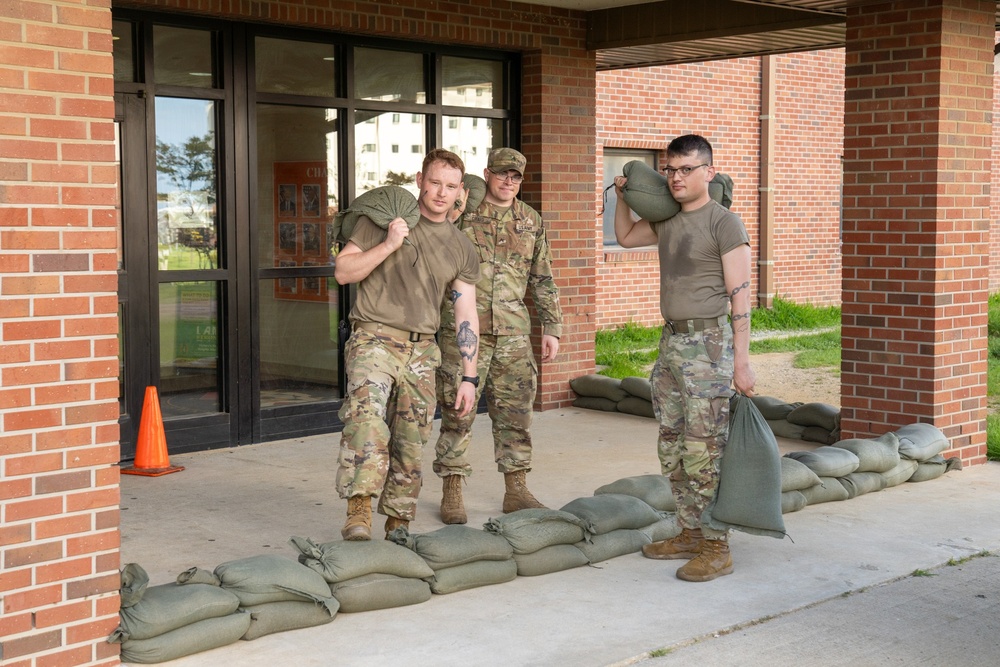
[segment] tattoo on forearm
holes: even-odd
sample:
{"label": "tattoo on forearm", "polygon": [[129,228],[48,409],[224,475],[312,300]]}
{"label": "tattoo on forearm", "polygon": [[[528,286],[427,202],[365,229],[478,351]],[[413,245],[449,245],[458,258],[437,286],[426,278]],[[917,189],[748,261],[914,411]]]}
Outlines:
{"label": "tattoo on forearm", "polygon": [[735,297],[738,293],[744,289],[748,288],[750,284],[748,280],[738,287],[733,290],[731,294],[731,299]]}
{"label": "tattoo on forearm", "polygon": [[751,314],[749,311],[745,313],[739,314],[733,313],[731,318],[734,331],[749,331]]}
{"label": "tattoo on forearm", "polygon": [[472,329],[469,321],[463,321],[459,326],[457,334],[457,340],[460,354],[463,359],[473,360],[478,352],[478,337]]}
{"label": "tattoo on forearm", "polygon": [[462,295],[462,293],[457,291],[453,289],[450,296],[452,303],[456,303],[458,300]]}

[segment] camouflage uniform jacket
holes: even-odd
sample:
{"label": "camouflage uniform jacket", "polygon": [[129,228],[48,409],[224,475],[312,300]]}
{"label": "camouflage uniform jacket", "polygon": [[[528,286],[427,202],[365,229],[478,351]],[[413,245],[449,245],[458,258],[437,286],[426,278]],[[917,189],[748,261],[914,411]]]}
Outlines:
{"label": "camouflage uniform jacket", "polygon": [[[466,213],[457,223],[470,239],[479,254],[481,277],[476,286],[480,333],[487,335],[522,335],[531,333],[530,314],[523,300],[529,285],[544,334],[560,337],[562,333],[562,315],[557,287],[553,279],[551,251],[541,217],[534,209],[516,199],[506,214],[498,212],[495,206],[485,200],[475,212]],[[454,329],[454,308],[446,298],[442,315],[443,328]]]}

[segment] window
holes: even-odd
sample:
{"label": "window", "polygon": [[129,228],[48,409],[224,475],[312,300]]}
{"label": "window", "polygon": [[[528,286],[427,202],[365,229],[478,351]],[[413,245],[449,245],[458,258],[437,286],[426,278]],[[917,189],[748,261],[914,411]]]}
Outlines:
{"label": "window", "polygon": [[399,153],[399,145],[397,144],[392,144],[391,148],[391,152],[394,153]]}
{"label": "window", "polygon": [[[610,148],[604,150],[603,167],[603,188],[613,185],[615,176],[622,174],[624,165],[629,162],[635,160],[643,161],[652,168],[655,167],[655,152],[651,151]],[[603,206],[604,248],[619,248],[614,231],[614,221],[617,199],[613,192],[609,190],[599,205]]]}
{"label": "window", "polygon": [[392,121],[390,121],[394,124],[399,124],[400,120],[400,114],[396,113],[392,113]]}
{"label": "window", "polygon": [[375,152],[376,147],[374,143],[367,143],[362,145],[361,153],[371,153]]}
{"label": "window", "polygon": [[412,114],[411,117],[411,123],[417,124],[416,123],[421,123],[422,117],[418,114]]}
{"label": "window", "polygon": [[422,146],[418,144],[413,144],[411,147],[411,152],[416,154],[417,153],[422,153],[423,151]]}
{"label": "window", "polygon": [[458,127],[458,119],[456,118],[452,118],[448,120],[448,127],[451,129],[457,129]]}

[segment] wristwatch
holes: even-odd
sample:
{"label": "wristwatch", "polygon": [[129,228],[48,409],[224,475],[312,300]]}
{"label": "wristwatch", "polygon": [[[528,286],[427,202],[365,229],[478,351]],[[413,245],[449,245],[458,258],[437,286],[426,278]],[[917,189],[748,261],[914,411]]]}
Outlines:
{"label": "wristwatch", "polygon": [[462,382],[466,382],[471,383],[474,387],[478,387],[480,379],[478,376],[462,376]]}

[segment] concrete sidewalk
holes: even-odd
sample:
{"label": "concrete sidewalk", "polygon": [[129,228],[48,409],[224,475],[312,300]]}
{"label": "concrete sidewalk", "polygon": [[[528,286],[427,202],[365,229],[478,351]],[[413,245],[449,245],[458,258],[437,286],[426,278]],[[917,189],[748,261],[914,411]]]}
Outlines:
{"label": "concrete sidewalk", "polygon": [[[912,573],[1000,548],[1000,465],[991,464],[948,473],[935,481],[905,484],[850,500],[812,506],[784,517],[790,540],[733,534],[734,574],[696,585],[673,576],[681,561],[652,561],[635,554],[576,569],[445,595],[415,606],[338,616],[328,625],[241,642],[168,663],[178,667],[229,664],[252,667],[295,665],[536,665],[597,666],[635,664],[650,659],[649,652],[672,647],[677,650],[648,664],[839,665],[835,638],[871,647],[900,646],[899,653],[854,653],[853,665],[903,662],[930,665],[979,665],[970,656],[986,655],[994,665],[997,654],[1000,558],[977,558],[962,566],[940,569],[941,577],[901,579]],[[151,585],[167,583],[191,566],[213,569],[222,562],[264,553],[296,556],[288,541],[293,534],[320,542],[338,539],[347,506],[333,488],[338,434],[170,457],[187,470],[160,478],[122,477],[122,563],[137,562],[149,572]],[[555,509],[621,477],[658,473],[653,419],[570,408],[535,414],[535,470],[527,477],[536,497]],[[475,428],[472,456],[476,472],[464,489],[471,527],[499,515],[504,483],[493,462],[489,418],[481,414]],[[431,444],[426,451],[425,483],[412,533],[439,529],[440,481],[430,472]],[[791,657],[765,652],[802,629],[788,623],[806,617],[812,638]],[[906,632],[915,640],[938,636],[938,654],[906,653]],[[876,597],[872,591],[848,595],[888,583],[890,609],[866,603]],[[879,633],[894,609],[926,610]],[[845,615],[869,630],[859,638],[843,637]],[[942,628],[985,626],[986,632],[942,635]],[[778,439],[783,451],[815,448],[815,444]],[[948,582],[935,591],[928,606],[925,582]],[[748,657],[759,652],[772,658],[754,663]],[[737,629],[725,638],[692,643]],[[383,516],[376,517],[376,535],[381,535]],[[717,653],[696,654],[715,644]]]}

